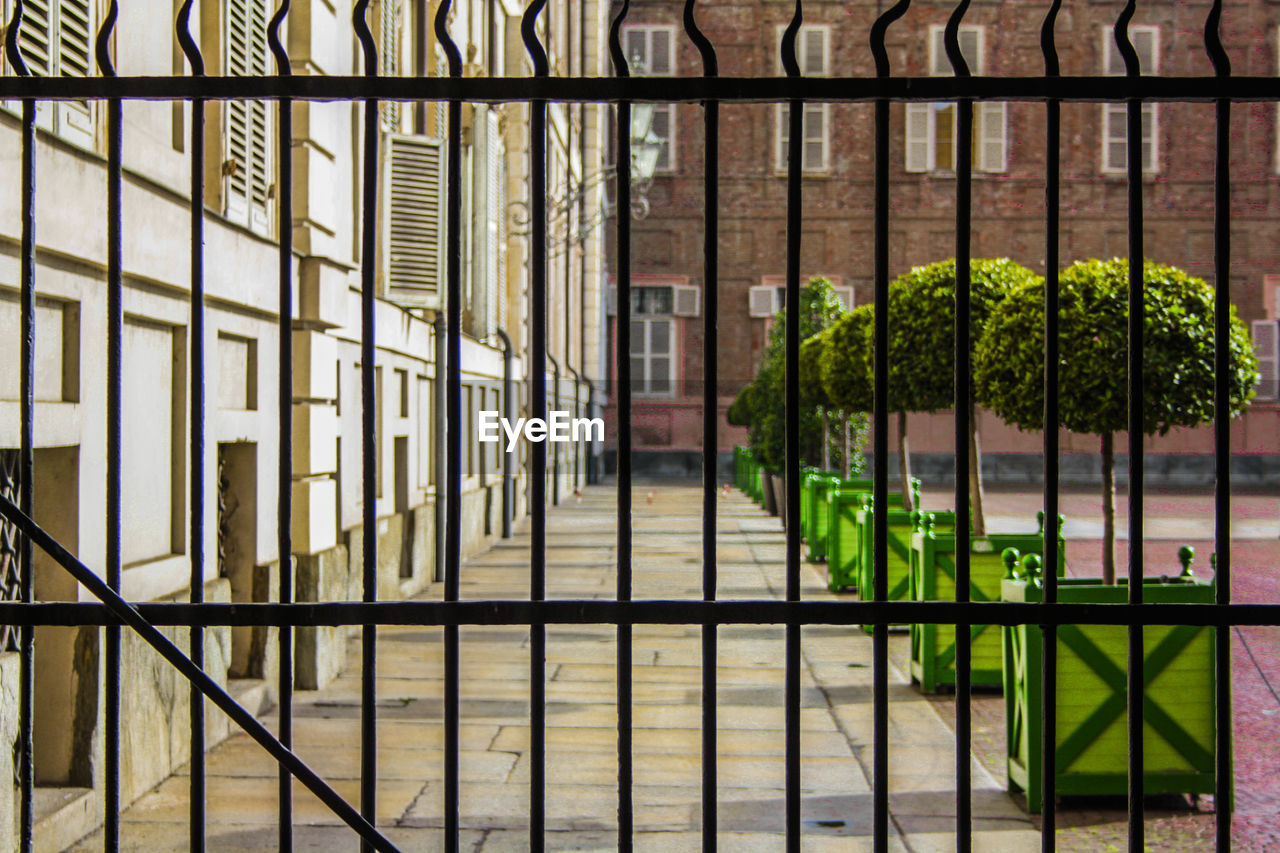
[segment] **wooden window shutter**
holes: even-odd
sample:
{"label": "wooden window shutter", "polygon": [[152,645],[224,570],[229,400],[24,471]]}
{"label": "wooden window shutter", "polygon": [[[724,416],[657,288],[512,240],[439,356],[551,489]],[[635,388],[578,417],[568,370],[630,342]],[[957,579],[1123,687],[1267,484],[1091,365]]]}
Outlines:
{"label": "wooden window shutter", "polygon": [[1255,353],[1258,361],[1259,379],[1256,389],[1256,400],[1275,400],[1280,394],[1280,332],[1280,324],[1275,320],[1263,320],[1250,323]]}
{"label": "wooden window shutter", "polygon": [[441,307],[441,283],[444,273],[443,253],[444,237],[444,170],[445,146],[441,141],[418,136],[390,135],[388,139],[386,177],[387,190],[382,194],[386,213],[384,266],[387,298],[406,307],[437,309]]}
{"label": "wooden window shutter", "polygon": [[[267,101],[234,99],[228,101],[224,146],[225,161],[224,213],[230,219],[260,232],[268,230],[269,162],[269,114]],[[267,74],[267,0],[227,0],[226,69],[231,76],[263,76]]]}
{"label": "wooden window shutter", "polygon": [[[385,77],[399,76],[400,16],[400,4],[395,0],[380,0],[379,33],[379,75]],[[379,101],[379,107],[382,130],[391,133],[399,132],[402,107],[399,101]]]}
{"label": "wooden window shutter", "polygon": [[1003,172],[1007,170],[1007,104],[1003,102],[984,102],[979,105],[979,126],[980,130],[979,151],[979,169],[986,172]]}
{"label": "wooden window shutter", "polygon": [[759,285],[750,287],[749,292],[749,316],[766,318],[772,317],[775,312],[775,295],[777,287],[773,285]]}
{"label": "wooden window shutter", "polygon": [[855,300],[854,288],[851,286],[834,286],[833,290],[844,311],[851,311],[855,306],[854,298]]}
{"label": "wooden window shutter", "polygon": [[695,317],[700,315],[700,303],[701,289],[695,286],[683,285],[675,285],[673,289],[673,315],[684,317]]}
{"label": "wooden window shutter", "polygon": [[930,105],[925,103],[906,103],[905,108],[905,170],[909,172],[924,172],[929,170],[931,149],[929,129],[929,115]]}
{"label": "wooden window shutter", "polygon": [[486,152],[486,205],[487,213],[486,230],[486,279],[488,290],[490,326],[505,329],[506,283],[505,185],[505,150],[501,136],[501,117],[495,107],[490,107],[486,112],[485,138]]}

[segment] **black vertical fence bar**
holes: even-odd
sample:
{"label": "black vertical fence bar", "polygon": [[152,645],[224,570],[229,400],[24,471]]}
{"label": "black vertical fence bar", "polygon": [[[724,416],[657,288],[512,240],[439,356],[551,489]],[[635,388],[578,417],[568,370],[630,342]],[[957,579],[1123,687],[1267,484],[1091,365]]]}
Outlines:
{"label": "black vertical fence bar", "polygon": [[[436,384],[443,383],[446,428],[437,440],[445,443],[444,472],[437,471],[436,502],[444,500],[444,601],[457,601],[459,597],[461,550],[461,460],[463,436],[457,427],[461,422],[460,358],[462,299],[461,276],[461,102],[455,99],[447,103],[446,197],[445,242],[446,277],[444,345],[444,371],[436,364]],[[459,845],[460,813],[460,653],[458,624],[444,626],[444,842],[447,853],[457,853]],[[448,20],[453,0],[441,0],[433,24],[435,36],[446,57],[449,77],[462,77],[462,55],[448,32]],[[436,335],[442,330],[437,322]]]}
{"label": "black vertical fence bar", "polygon": [[[1214,239],[1214,385],[1215,527],[1214,538],[1216,559],[1214,579],[1216,604],[1229,605],[1231,601],[1231,374],[1230,235],[1230,101],[1221,98],[1215,102]],[[1228,624],[1214,627],[1215,637],[1215,849],[1222,853],[1231,849],[1232,781],[1232,759],[1231,629]],[[1230,77],[1230,60],[1220,41],[1221,0],[1214,0],[1205,25],[1205,47],[1217,77]]]}
{"label": "black vertical fence bar", "polygon": [[[706,100],[703,104],[704,117],[703,302],[703,526],[702,534],[703,601],[714,601],[717,596],[717,519],[719,374],[718,369],[718,223],[719,121],[718,102]],[[702,849],[709,853],[717,848],[717,661],[718,637],[716,624],[704,624],[701,631],[702,705],[702,805]],[[686,0],[683,19],[685,31],[700,53],[704,77],[715,77],[719,73],[714,48],[698,27],[694,15],[694,0]]]}
{"label": "black vertical fence bar", "polygon": [[[110,589],[117,592],[121,590],[122,358],[123,315],[122,238],[122,101],[116,97],[107,99],[107,400],[106,423],[107,438],[106,485],[106,580]],[[104,848],[111,853],[119,849],[120,771],[121,631],[119,626],[106,626],[105,632],[104,735]],[[112,0],[96,38],[96,59],[103,77],[117,77],[110,53],[112,34],[118,15],[118,5]]]}
{"label": "black vertical fence bar", "polygon": [[[21,135],[21,228],[20,293],[21,333],[20,350],[20,457],[19,461],[20,509],[31,518],[34,514],[34,410],[35,276],[36,101],[23,100]],[[19,819],[19,851],[29,853],[33,848],[34,814],[34,762],[33,739],[34,705],[34,625],[23,625],[20,632],[20,657],[17,759],[20,788]],[[29,536],[23,534],[19,541],[20,598],[25,603],[34,603],[33,547]],[[12,18],[6,30],[5,48],[10,63],[20,76],[30,75],[18,48],[18,38],[24,6],[23,0],[16,1]]]}
{"label": "black vertical fence bar", "polygon": [[[1143,306],[1143,234],[1142,183],[1143,165],[1141,123],[1143,103],[1135,98],[1126,103],[1128,219],[1128,383],[1128,602],[1132,605],[1142,602],[1143,552]],[[1143,715],[1144,679],[1143,626],[1132,623],[1128,629],[1127,716],[1128,744],[1128,837],[1130,850],[1144,850],[1143,762],[1144,748]],[[1128,27],[1135,10],[1135,0],[1129,0],[1115,24],[1115,38],[1129,77],[1140,75],[1139,59],[1129,38]]]}
{"label": "black vertical fence bar", "polygon": [[[547,367],[547,206],[546,141],[547,101],[533,99],[530,103],[530,209],[531,213],[530,308],[530,388],[531,417],[545,420],[547,413],[546,371]],[[544,623],[530,625],[530,800],[529,841],[531,851],[541,851],[544,846],[545,820],[545,674],[546,628]],[[545,442],[533,442],[530,447],[531,473],[531,508],[530,601],[545,600],[546,493],[547,457]],[[546,53],[537,36],[537,19],[547,0],[534,0],[524,14],[521,25],[522,39],[533,62],[535,77],[549,77],[549,65]]]}
{"label": "black vertical fence bar", "polygon": [[[955,295],[955,314],[953,328],[954,370],[955,512],[955,601],[962,603],[970,600],[970,557],[971,513],[982,509],[970,499],[970,473],[980,477],[980,471],[971,471],[969,448],[973,416],[970,343],[971,309],[971,217],[973,100],[963,99],[957,102],[955,170],[956,174]],[[970,696],[971,626],[957,624],[954,631],[955,653],[956,742],[955,747],[957,852],[968,853],[971,846],[971,779],[970,764],[971,718]],[[955,75],[961,79],[972,75],[958,43],[959,26],[970,0],[960,0],[950,17],[944,31],[944,45]],[[887,515],[886,507],[876,513]]]}
{"label": "black vertical fence bar", "polygon": [[[804,150],[803,115],[804,103],[801,99],[788,102],[788,136],[786,238],[785,385],[784,443],[785,447],[785,506],[779,508],[783,515],[786,534],[786,601],[800,600],[800,408],[799,361],[801,302],[800,261],[802,225],[802,161]],[[801,627],[789,621],[785,630],[785,757],[785,812],[786,846],[788,853],[800,853],[801,791],[800,673]],[[783,66],[788,78],[801,76],[795,47],[802,22],[802,0],[796,0],[793,16],[784,33],[781,48]]]}
{"label": "black vertical fence bar", "polygon": [[[888,456],[889,237],[890,101],[878,98],[874,104],[873,290],[874,298],[873,401],[873,500],[883,510],[873,514],[873,601],[882,602],[887,598],[888,514]],[[873,849],[876,853],[887,853],[889,846],[888,697],[888,628],[885,622],[873,626],[873,767],[872,771]],[[891,74],[885,42],[889,26],[906,13],[911,0],[900,0],[876,20],[872,27],[869,40],[877,78],[886,78]]]}
{"label": "black vertical fence bar", "polygon": [[[1045,222],[1044,373],[1044,543],[1043,604],[1050,609],[1057,601],[1056,555],[1059,532],[1059,429],[1060,406],[1058,380],[1059,372],[1059,306],[1060,138],[1061,102],[1050,99],[1046,106]],[[1053,853],[1056,847],[1056,724],[1057,630],[1055,624],[1042,625],[1041,682],[1041,772],[1042,810],[1041,853]],[[1047,77],[1058,77],[1059,67],[1054,28],[1062,0],[1054,0],[1042,26],[1041,43]]]}
{"label": "black vertical fence bar", "polygon": [[[292,272],[292,221],[291,100],[285,97],[278,103],[277,158],[278,322],[277,336],[279,369],[277,392],[278,417],[277,524],[277,545],[279,564],[279,599],[283,605],[293,601],[294,562],[292,555],[292,481],[293,467],[292,434],[293,377],[292,340],[293,291]],[[278,629],[279,665],[278,681],[279,703],[279,738],[286,748],[292,748],[293,732],[292,702],[294,682],[293,629],[282,624]],[[278,832],[281,851],[291,849],[293,841],[293,792],[292,775],[282,766],[278,775],[279,822]],[[277,75],[286,77],[291,71],[288,58],[279,40],[279,27],[288,11],[288,0],[284,0],[269,26],[271,48],[275,55]]]}
{"label": "black vertical fence bar", "polygon": [[[377,599],[377,448],[380,437],[376,433],[377,417],[375,322],[376,270],[378,227],[377,200],[380,115],[378,98],[368,98],[364,100],[361,192],[361,394],[362,502],[362,602],[371,603]],[[362,817],[376,825],[377,749],[376,728],[376,625],[366,622],[361,628],[361,750],[360,803]],[[365,77],[376,77],[378,69],[377,49],[366,19],[368,0],[360,0],[354,8],[353,25],[362,48]],[[372,850],[367,840],[361,839],[361,851]]]}
{"label": "black vertical fence bar", "polygon": [[[616,144],[617,148],[616,233],[616,327],[614,356],[617,381],[615,393],[617,417],[617,563],[616,596],[618,601],[630,601],[632,582],[632,475],[631,466],[632,432],[631,416],[632,382],[629,357],[631,346],[631,136],[632,104],[624,99],[617,104]],[[628,852],[632,848],[633,828],[632,789],[632,625],[620,622],[617,626],[616,680],[618,783],[618,848]],[[609,49],[615,75],[620,78],[629,77],[629,66],[620,42],[620,30],[630,9],[630,0],[625,0],[610,26]]]}
{"label": "black vertical fence bar", "polygon": [[[190,276],[191,302],[190,341],[190,545],[191,563],[189,599],[194,604],[202,603],[205,564],[204,508],[205,504],[205,334],[204,239],[204,129],[205,99],[197,98],[191,102],[190,149]],[[193,682],[190,686],[189,846],[194,853],[205,850],[205,800],[206,792],[204,696]],[[189,30],[192,0],[186,0],[180,8],[176,23],[176,36],[194,76],[203,76],[205,71],[201,54]],[[194,665],[204,668],[204,631],[201,625],[193,625],[190,630],[190,655]]]}

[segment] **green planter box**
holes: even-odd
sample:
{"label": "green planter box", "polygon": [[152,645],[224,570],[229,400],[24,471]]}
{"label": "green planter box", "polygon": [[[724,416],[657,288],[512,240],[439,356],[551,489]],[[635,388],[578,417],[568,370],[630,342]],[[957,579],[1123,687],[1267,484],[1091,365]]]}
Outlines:
{"label": "green planter box", "polygon": [[[857,587],[860,561],[859,531],[857,525],[856,513],[863,503],[870,500],[872,491],[871,480],[850,480],[841,482],[827,492],[827,514],[826,553],[828,564],[828,587],[832,592]],[[902,494],[889,493],[888,500],[890,508],[903,506]],[[912,480],[915,501],[918,506],[919,480]]]}
{"label": "green planter box", "polygon": [[[954,533],[954,513],[946,513],[932,530],[926,524],[912,535],[909,564],[910,598],[918,601],[955,600],[956,540]],[[1002,582],[1020,553],[1042,555],[1044,537],[1040,534],[995,534],[971,539],[969,592],[971,601],[998,601],[1001,597]],[[911,676],[924,692],[935,693],[941,685],[955,685],[955,625],[912,624],[910,628]],[[970,680],[973,686],[1003,687],[1002,640],[999,626],[973,624],[970,628],[971,648]],[[1064,571],[1064,542],[1059,536],[1057,563],[1059,577]]]}
{"label": "green planter box", "polygon": [[809,466],[802,466],[800,471],[801,487],[800,510],[800,535],[802,540],[807,539],[809,511],[809,494],[810,484],[812,479],[825,473]]}
{"label": "green planter box", "polygon": [[807,496],[809,507],[805,531],[808,544],[808,561],[819,562],[826,560],[828,555],[828,537],[829,523],[828,496],[834,488],[854,492],[871,491],[871,481],[858,479],[841,480],[838,476],[829,474],[811,479]]}
{"label": "green planter box", "polygon": [[[1215,791],[1215,632],[1207,626],[1147,626],[1144,631],[1144,793],[1205,794]],[[1122,795],[1127,792],[1127,741],[1126,696],[1128,637],[1126,626],[1064,625],[1058,628],[1056,789],[1059,795],[1100,794]],[[1003,628],[1009,790],[1026,791],[1028,810],[1041,811],[1041,630],[1033,625]],[[1193,578],[1151,579],[1144,581],[1144,603],[1213,603],[1214,585]],[[1127,601],[1127,585],[1104,586],[1099,579],[1070,578],[1059,581],[1058,601],[1122,604]],[[1005,601],[1040,602],[1041,590],[1024,578],[1003,580],[1002,596]]]}
{"label": "green planter box", "polygon": [[[931,519],[939,533],[951,530],[954,526],[954,512],[912,512],[894,508],[892,501],[888,514],[887,597],[889,601],[907,599],[910,595],[910,555],[913,535],[926,519]],[[875,509],[873,504],[869,501],[854,511],[858,552],[856,559],[856,580],[861,600],[873,599],[874,580],[874,529]],[[915,496],[918,507],[918,487]],[[873,626],[864,626],[867,631]]]}

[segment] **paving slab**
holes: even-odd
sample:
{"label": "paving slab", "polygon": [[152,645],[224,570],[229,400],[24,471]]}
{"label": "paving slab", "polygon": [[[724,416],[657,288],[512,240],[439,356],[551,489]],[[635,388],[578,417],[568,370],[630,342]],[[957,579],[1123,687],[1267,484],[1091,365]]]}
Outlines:
{"label": "paving slab", "polygon": [[[552,625],[546,629],[545,709],[546,843],[550,850],[612,850],[617,848],[618,777],[617,628],[611,625]],[[857,627],[807,626],[801,632],[800,706],[802,850],[872,850],[871,637]],[[464,851],[528,850],[531,763],[529,627],[473,626],[460,628],[460,816]],[[701,850],[703,682],[701,625],[636,625],[632,642],[632,794],[638,850]],[[720,849],[749,852],[781,849],[786,798],[785,630],[782,626],[727,625],[716,628],[717,805]],[[399,625],[378,630],[378,823],[402,850],[441,849],[444,822],[443,629]],[[904,675],[903,636],[894,636],[890,669],[890,850],[949,851],[955,819],[955,742],[941,706],[918,695]],[[633,597],[701,599],[701,493],[696,487],[665,485],[635,489]],[[242,734],[213,749],[207,761],[210,850],[254,850],[275,846],[276,764]],[[612,598],[616,591],[615,491],[595,487],[548,514],[547,598]],[[358,635],[352,631],[347,670],[323,691],[298,691],[292,708],[297,750],[351,802],[358,801],[361,678]],[[720,496],[718,591],[725,598],[780,599],[786,590],[785,539],[777,523],[740,495]],[[140,798],[123,816],[125,850],[185,850],[188,781],[181,772]],[[979,763],[973,765],[975,850],[1015,851],[1039,848],[1034,826]],[[466,562],[459,587],[463,599],[521,599],[528,593],[530,535],[525,523],[515,537]],[[294,802],[299,849],[351,850],[355,836],[299,784]],[[801,568],[803,597],[831,601],[820,565]],[[433,584],[421,598],[438,601],[443,591]],[[263,719],[275,731],[279,716],[271,711]],[[92,835],[78,849],[95,849]]]}

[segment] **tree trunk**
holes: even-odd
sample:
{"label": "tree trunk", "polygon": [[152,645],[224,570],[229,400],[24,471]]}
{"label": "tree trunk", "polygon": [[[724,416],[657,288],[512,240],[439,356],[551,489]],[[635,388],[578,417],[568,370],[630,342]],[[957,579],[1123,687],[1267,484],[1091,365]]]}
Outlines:
{"label": "tree trunk", "polygon": [[824,407],[821,411],[821,468],[823,472],[830,471],[831,467],[830,460],[830,440],[828,418],[827,410]]}
{"label": "tree trunk", "polygon": [[843,451],[842,455],[843,463],[843,475],[844,479],[850,479],[852,470],[850,454],[851,450],[849,417],[846,412],[842,418],[842,423]]}
{"label": "tree trunk", "polygon": [[1114,471],[1114,435],[1108,432],[1101,435],[1103,507],[1103,583],[1112,586],[1115,582],[1115,494]]}
{"label": "tree trunk", "polygon": [[910,487],[911,479],[907,431],[907,413],[901,410],[898,414],[898,445],[899,465],[904,509],[908,511],[914,509]]}
{"label": "tree trunk", "polygon": [[968,448],[969,466],[969,489],[972,512],[972,536],[986,536],[984,508],[984,498],[981,473],[981,455],[976,416],[975,405],[971,399],[969,407],[969,444]]}

